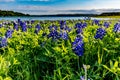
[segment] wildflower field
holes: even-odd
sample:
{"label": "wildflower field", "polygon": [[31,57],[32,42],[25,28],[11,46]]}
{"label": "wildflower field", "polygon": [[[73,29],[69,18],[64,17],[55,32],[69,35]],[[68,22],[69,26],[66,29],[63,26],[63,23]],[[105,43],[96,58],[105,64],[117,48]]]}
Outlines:
{"label": "wildflower field", "polygon": [[19,19],[15,21],[9,21],[1,20],[0,23],[0,80],[120,80],[120,21],[118,20],[67,20],[62,21],[58,20],[52,21],[47,20],[43,21],[33,20],[24,21],[20,19]]}

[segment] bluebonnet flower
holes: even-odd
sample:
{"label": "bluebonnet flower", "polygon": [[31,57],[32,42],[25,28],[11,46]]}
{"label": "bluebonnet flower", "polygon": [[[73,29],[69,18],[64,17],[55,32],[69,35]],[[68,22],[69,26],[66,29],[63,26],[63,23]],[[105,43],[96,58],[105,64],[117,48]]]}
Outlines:
{"label": "bluebonnet flower", "polygon": [[5,36],[7,38],[11,38],[12,36],[13,30],[10,30],[10,29],[6,31]]}
{"label": "bluebonnet flower", "polygon": [[107,28],[110,26],[110,23],[106,22],[104,22],[103,26]]}
{"label": "bluebonnet flower", "polygon": [[7,46],[7,37],[6,39],[5,37],[1,39],[0,47],[4,47]]}
{"label": "bluebonnet flower", "polygon": [[106,31],[102,28],[98,28],[95,36],[93,37],[96,39],[101,38],[99,39],[103,39],[104,35],[105,37]]}
{"label": "bluebonnet flower", "polygon": [[66,21],[60,21],[60,25],[66,25]]}
{"label": "bluebonnet flower", "polygon": [[41,28],[39,24],[37,24],[35,28],[39,29],[38,30],[39,32]]}
{"label": "bluebonnet flower", "polygon": [[80,28],[79,27],[76,31],[77,34],[83,33],[82,29]]}
{"label": "bluebonnet flower", "polygon": [[65,31],[61,31],[60,36],[62,39],[67,40],[68,38],[68,33],[64,30]]}
{"label": "bluebonnet flower", "polygon": [[13,27],[17,32],[18,30],[18,23],[17,25],[14,21],[13,25],[15,26]]}
{"label": "bluebonnet flower", "polygon": [[51,32],[53,28],[53,26],[50,26],[48,28]]}
{"label": "bluebonnet flower", "polygon": [[75,26],[75,28],[82,28],[82,22],[78,23],[76,23]]}
{"label": "bluebonnet flower", "polygon": [[94,21],[93,19],[92,25],[95,25],[93,24],[98,25],[99,25],[100,21],[95,19]]}
{"label": "bluebonnet flower", "polygon": [[27,26],[25,22],[21,22],[21,27],[23,32],[26,32],[27,30]]}
{"label": "bluebonnet flower", "polygon": [[[85,77],[84,76],[80,76],[80,80],[85,80]],[[86,79],[89,80],[91,79]]]}
{"label": "bluebonnet flower", "polygon": [[39,32],[41,28],[39,24],[38,23],[35,27],[35,29],[34,33],[38,34],[38,32]]}
{"label": "bluebonnet flower", "polygon": [[66,26],[66,21],[60,21],[60,29],[63,30]]}
{"label": "bluebonnet flower", "polygon": [[65,26],[64,29],[65,30],[69,32],[72,30],[72,29],[67,26]]}
{"label": "bluebonnet flower", "polygon": [[85,21],[82,25],[82,29],[83,28],[87,27],[87,23]]}
{"label": "bluebonnet flower", "polygon": [[56,39],[60,38],[59,37],[59,33],[55,30],[54,30],[50,31],[50,33],[48,34],[48,38],[52,37],[53,40]]}
{"label": "bluebonnet flower", "polygon": [[76,23],[75,26],[77,35],[78,34],[79,34],[83,33],[82,29],[83,31],[83,28],[87,27],[87,23],[85,23],[79,22],[81,23]]}
{"label": "bluebonnet flower", "polygon": [[57,26],[53,25],[48,27],[49,29],[49,31],[56,30],[57,30]]}
{"label": "bluebonnet flower", "polygon": [[18,19],[18,23],[22,22],[21,21],[21,19]]}
{"label": "bluebonnet flower", "polygon": [[119,34],[120,30],[120,24],[118,23],[117,22],[114,26],[114,27],[113,31],[116,32],[118,32]]}
{"label": "bluebonnet flower", "polygon": [[94,20],[95,24],[98,25],[100,21],[98,20]]}
{"label": "bluebonnet flower", "polygon": [[33,20],[31,20],[31,24],[32,24],[36,21]]}
{"label": "bluebonnet flower", "polygon": [[79,56],[82,56],[84,52],[84,43],[82,39],[83,39],[81,35],[78,35],[75,40],[72,44],[72,48],[74,53]]}
{"label": "bluebonnet flower", "polygon": [[2,26],[2,24],[0,24],[0,29]]}

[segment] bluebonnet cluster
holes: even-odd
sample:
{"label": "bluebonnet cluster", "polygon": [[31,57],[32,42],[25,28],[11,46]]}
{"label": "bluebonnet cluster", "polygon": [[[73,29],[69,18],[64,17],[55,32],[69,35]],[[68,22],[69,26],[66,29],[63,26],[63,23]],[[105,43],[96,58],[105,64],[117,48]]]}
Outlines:
{"label": "bluebonnet cluster", "polygon": [[35,27],[35,29],[34,33],[38,34],[41,28],[39,24],[38,23]]}
{"label": "bluebonnet cluster", "polygon": [[103,39],[104,35],[105,37],[106,31],[102,28],[98,28],[95,36],[93,37],[96,39]]}
{"label": "bluebonnet cluster", "polygon": [[59,33],[55,30],[51,30],[53,31],[50,31],[49,35],[48,33],[48,38],[52,37],[52,39],[58,39],[59,37]]}
{"label": "bluebonnet cluster", "polygon": [[106,28],[108,28],[110,25],[110,23],[108,22],[104,22],[103,26]]}
{"label": "bluebonnet cluster", "polygon": [[2,24],[0,24],[0,29],[2,26]]}
{"label": "bluebonnet cluster", "polygon": [[22,22],[21,21],[21,19],[18,19],[18,23]]}
{"label": "bluebonnet cluster", "polygon": [[25,22],[20,21],[20,25],[22,29],[22,32],[26,32],[27,30],[27,26]]}
{"label": "bluebonnet cluster", "polygon": [[36,21],[33,20],[31,20],[31,24],[32,24]]}
{"label": "bluebonnet cluster", "polygon": [[116,23],[114,26],[114,27],[113,31],[116,32],[120,33],[120,23]]}
{"label": "bluebonnet cluster", "polygon": [[92,21],[92,27],[95,23],[95,25],[99,25],[100,23],[100,21],[95,19],[95,20]]}
{"label": "bluebonnet cluster", "polygon": [[66,24],[66,21],[60,21],[60,28],[61,30],[65,30],[69,32],[71,31],[71,27],[70,29]]}
{"label": "bluebonnet cluster", "polygon": [[11,38],[12,36],[13,30],[10,30],[10,29],[6,31],[5,36],[7,38]]}
{"label": "bluebonnet cluster", "polygon": [[[80,80],[86,80],[84,76],[80,76]],[[91,79],[86,79],[89,80]]]}
{"label": "bluebonnet cluster", "polygon": [[79,34],[83,33],[83,30],[82,32],[83,28],[87,27],[87,23],[83,22],[85,23],[79,22],[81,23],[76,23],[75,25],[76,33]]}
{"label": "bluebonnet cluster", "polygon": [[79,56],[82,56],[84,53],[84,46],[83,37],[81,35],[77,35],[76,39],[75,40],[72,44],[72,48],[75,54]]}
{"label": "bluebonnet cluster", "polygon": [[66,21],[60,21],[60,29],[64,29],[66,26]]}
{"label": "bluebonnet cluster", "polygon": [[18,30],[18,24],[14,22],[13,25],[15,26],[13,27],[17,32]]}
{"label": "bluebonnet cluster", "polygon": [[68,40],[68,33],[64,30],[60,32],[60,37],[64,40]]}
{"label": "bluebonnet cluster", "polygon": [[57,26],[53,25],[48,27],[49,31],[57,30],[58,29]]}
{"label": "bluebonnet cluster", "polygon": [[7,38],[5,37],[1,38],[0,36],[0,48],[7,46]]}
{"label": "bluebonnet cluster", "polygon": [[48,38],[52,37],[53,40],[56,39],[60,38],[59,37],[59,33],[57,31],[57,26],[53,25],[49,27],[48,26],[50,33],[48,34]]}

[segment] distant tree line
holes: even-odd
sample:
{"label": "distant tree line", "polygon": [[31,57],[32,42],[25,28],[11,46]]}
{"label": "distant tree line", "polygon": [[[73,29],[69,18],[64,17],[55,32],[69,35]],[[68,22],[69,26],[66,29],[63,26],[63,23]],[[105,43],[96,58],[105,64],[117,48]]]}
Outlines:
{"label": "distant tree line", "polygon": [[11,11],[0,10],[0,16],[31,16],[29,14],[25,14],[17,12]]}
{"label": "distant tree line", "polygon": [[99,15],[101,16],[120,16],[120,12],[109,12],[107,13],[103,13]]}
{"label": "distant tree line", "polygon": [[44,17],[50,17],[48,16],[53,17],[51,16],[56,17],[61,16],[59,17],[64,16],[62,17],[67,16],[73,16],[74,17],[81,16],[85,17],[86,16],[92,17],[101,16],[120,16],[120,12],[112,12],[104,13],[97,15],[99,14],[63,14],[49,15],[33,15],[25,14],[18,12],[10,11],[0,10],[0,16],[30,16],[39,17],[37,16]]}

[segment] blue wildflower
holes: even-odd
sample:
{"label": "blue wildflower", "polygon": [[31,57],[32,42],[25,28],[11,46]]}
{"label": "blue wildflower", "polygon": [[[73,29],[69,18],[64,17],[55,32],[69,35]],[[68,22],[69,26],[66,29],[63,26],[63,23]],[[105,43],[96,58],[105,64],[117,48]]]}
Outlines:
{"label": "blue wildflower", "polygon": [[57,30],[57,26],[53,25],[48,27],[49,31],[56,30]]}
{"label": "blue wildflower", "polygon": [[35,27],[35,29],[34,33],[38,34],[41,28],[39,24],[38,23]]}
{"label": "blue wildflower", "polygon": [[35,28],[36,28],[39,32],[41,28],[39,24],[37,24]]}
{"label": "blue wildflower", "polygon": [[62,39],[67,40],[68,38],[68,33],[65,31],[61,31],[60,36]]}
{"label": "blue wildflower", "polygon": [[75,26],[75,28],[82,28],[82,22],[78,23],[76,23]]}
{"label": "blue wildflower", "polygon": [[50,33],[48,34],[48,38],[52,37],[52,39],[57,39],[59,36],[58,32],[55,30],[54,30],[50,31]]}
{"label": "blue wildflower", "polygon": [[17,32],[18,30],[18,23],[17,25],[14,21],[13,25],[15,26],[13,27]]}
{"label": "blue wildflower", "polygon": [[99,25],[100,21],[95,19],[94,21],[93,19],[92,25],[95,25],[93,24],[98,25]]}
{"label": "blue wildflower", "polygon": [[72,48],[74,53],[79,56],[82,56],[84,52],[84,44],[82,39],[83,39],[81,35],[78,35],[75,40],[72,44]]}
{"label": "blue wildflower", "polygon": [[11,38],[12,36],[13,30],[10,30],[10,29],[6,31],[5,36],[7,38]]}
{"label": "blue wildflower", "polygon": [[66,25],[66,21],[60,21],[60,25]]}
{"label": "blue wildflower", "polygon": [[0,24],[0,29],[2,26],[2,24]]}
{"label": "blue wildflower", "polygon": [[95,36],[93,37],[96,39],[101,38],[99,39],[103,39],[104,35],[105,37],[106,31],[102,28],[98,28]]}
{"label": "blue wildflower", "polygon": [[21,27],[23,32],[26,32],[27,31],[27,27],[26,23],[21,21],[20,24]]}
{"label": "blue wildflower", "polygon": [[60,29],[63,30],[66,26],[66,21],[60,21]]}
{"label": "blue wildflower", "polygon": [[[84,76],[80,76],[80,80],[86,80]],[[91,79],[86,79],[89,80]]]}
{"label": "blue wildflower", "polygon": [[0,47],[4,47],[7,46],[7,38],[2,38],[1,40]]}
{"label": "blue wildflower", "polygon": [[33,20],[31,20],[31,24],[32,24],[36,21]]}
{"label": "blue wildflower", "polygon": [[81,28],[78,28],[76,31],[77,34],[79,34],[83,32]]}
{"label": "blue wildflower", "polygon": [[111,25],[107,22],[104,22],[103,26],[107,28]]}
{"label": "blue wildflower", "polygon": [[72,29],[67,26],[65,26],[64,29],[65,30],[69,32],[72,31],[70,30]]}
{"label": "blue wildflower", "polygon": [[113,31],[116,32],[118,32],[119,34],[120,30],[120,24],[118,23],[117,22],[114,26],[114,27]]}
{"label": "blue wildflower", "polygon": [[21,19],[18,19],[18,23],[22,22],[21,21]]}

